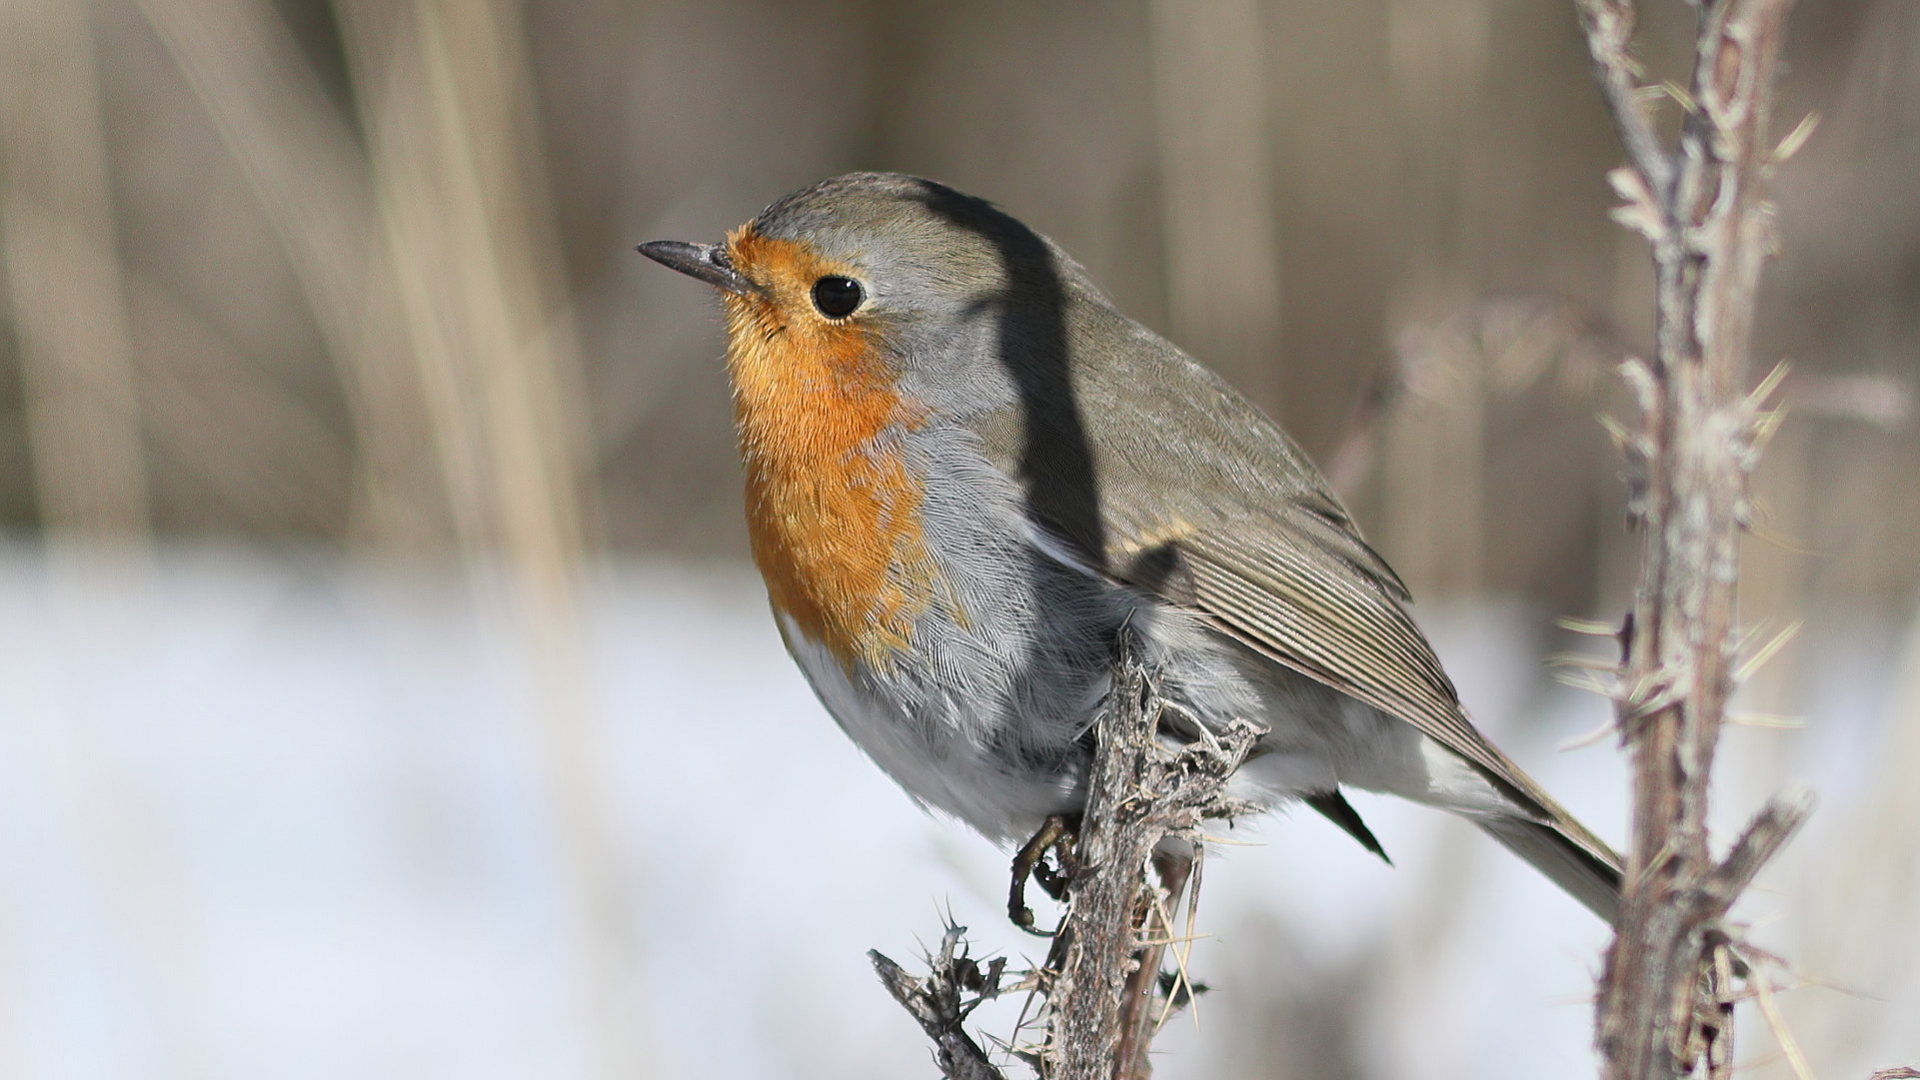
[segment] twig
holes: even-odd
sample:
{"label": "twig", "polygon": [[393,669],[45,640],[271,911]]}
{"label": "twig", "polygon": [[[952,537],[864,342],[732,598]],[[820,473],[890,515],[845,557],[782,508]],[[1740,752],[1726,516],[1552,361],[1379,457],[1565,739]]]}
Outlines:
{"label": "twig", "polygon": [[1004,1074],[990,1062],[986,1054],[964,1030],[963,1022],[975,1003],[998,992],[999,963],[990,970],[990,977],[983,977],[976,963],[967,957],[963,946],[964,927],[948,926],[938,953],[928,959],[931,970],[926,978],[911,977],[896,963],[876,950],[867,953],[882,982],[897,1002],[911,1014],[934,1043],[942,1074],[950,1080],[1005,1080]]}
{"label": "twig", "polygon": [[[1226,783],[1264,729],[1241,719],[1214,733],[1160,699],[1130,627],[1117,635],[1112,691],[1095,729],[1097,749],[1087,782],[1088,797],[1064,895],[1067,909],[1044,970],[1030,975],[1030,984],[1046,999],[1037,1019],[1044,1030],[1037,1047],[1023,1055],[1048,1080],[1138,1080],[1147,1076],[1147,1047],[1169,1010],[1159,1002],[1161,957],[1176,938],[1171,914],[1197,857],[1202,822],[1249,814],[1257,808],[1226,797]],[[990,1065],[960,1026],[970,1008],[956,988],[972,988],[964,956],[954,960],[955,934],[951,929],[927,979],[913,979],[884,957],[870,953],[888,989],[934,1039],[942,1067],[949,1077],[999,1076],[997,1072],[965,1072]],[[998,971],[975,993],[998,993]],[[1194,741],[1178,748],[1167,741],[1176,734]],[[1149,865],[1158,873],[1158,888],[1149,879]]]}
{"label": "twig", "polygon": [[1786,792],[1774,798],[1756,814],[1724,860],[1709,875],[1702,891],[1706,906],[1702,915],[1716,919],[1723,917],[1738,897],[1748,888],[1759,871],[1797,831],[1811,814],[1814,802],[1811,790],[1796,784]]}
{"label": "twig", "polygon": [[1595,73],[1629,158],[1651,192],[1664,192],[1669,184],[1673,167],[1655,132],[1639,88],[1640,69],[1630,55],[1631,41],[1637,19],[1633,0],[1576,0],[1595,69]]}
{"label": "twig", "polygon": [[[1067,891],[1068,913],[1060,931],[1060,967],[1049,994],[1052,1030],[1040,1056],[1048,1080],[1127,1080],[1146,1075],[1146,1053],[1155,1018],[1151,1000],[1164,944],[1142,945],[1143,936],[1163,943],[1173,932],[1151,916],[1158,904],[1170,902],[1184,884],[1191,859],[1182,848],[1197,842],[1196,831],[1204,819],[1236,816],[1253,808],[1233,805],[1223,796],[1226,782],[1261,732],[1254,723],[1237,721],[1216,737],[1194,723],[1197,741],[1178,751],[1164,746],[1157,736],[1163,714],[1171,708],[1157,696],[1130,627],[1117,637],[1114,688],[1096,731],[1099,748],[1088,783],[1089,796],[1076,853],[1079,867]],[[1162,900],[1146,880],[1148,861],[1158,861],[1162,881],[1171,895]]]}
{"label": "twig", "polygon": [[1629,53],[1635,14],[1631,0],[1576,0],[1599,82],[1632,166],[1611,176],[1625,203],[1613,216],[1649,239],[1656,267],[1657,351],[1651,362],[1629,361],[1621,369],[1640,404],[1641,429],[1615,432],[1628,459],[1628,517],[1644,529],[1644,565],[1616,697],[1617,723],[1634,763],[1633,832],[1620,923],[1602,978],[1597,1037],[1609,1080],[1653,1080],[1690,1074],[1703,1062],[1712,1076],[1731,1075],[1733,968],[1722,920],[1735,899],[1811,810],[1804,792],[1779,798],[1757,817],[1725,863],[1716,866],[1708,850],[1706,819],[1713,756],[1736,676],[1735,588],[1739,535],[1751,520],[1748,479],[1772,422],[1762,397],[1745,391],[1757,281],[1771,241],[1771,209],[1758,192],[1772,152],[1766,141],[1774,76],[1790,0],[1700,0],[1692,82],[1669,93],[1685,110],[1678,147],[1669,155],[1652,128]]}

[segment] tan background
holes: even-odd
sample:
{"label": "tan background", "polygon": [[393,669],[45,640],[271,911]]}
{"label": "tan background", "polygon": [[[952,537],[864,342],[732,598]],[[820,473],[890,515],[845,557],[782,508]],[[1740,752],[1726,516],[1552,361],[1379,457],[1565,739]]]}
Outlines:
{"label": "tan background", "polygon": [[[1619,160],[1568,10],[1531,0],[1022,4],[588,2],[480,8],[252,0],[155,0],[74,4],[14,0],[26,37],[7,47],[11,308],[0,360],[0,522],[28,534],[50,524],[426,552],[499,539],[499,516],[528,511],[582,521],[586,547],[738,556],[743,552],[713,304],[630,251],[645,238],[713,239],[788,189],[854,167],[912,170],[993,198],[1076,252],[1125,309],[1186,345],[1260,400],[1326,465],[1367,390],[1402,369],[1412,390],[1367,466],[1343,476],[1371,533],[1423,595],[1494,590],[1581,611],[1621,575],[1612,457],[1591,415],[1615,404],[1606,360],[1647,343],[1646,261],[1635,240],[1607,222],[1604,171]],[[1824,123],[1779,177],[1782,258],[1771,274],[1756,364],[1793,358],[1801,407],[1764,467],[1771,526],[1819,557],[1763,560],[1774,587],[1847,604],[1900,605],[1920,568],[1912,427],[1898,424],[1916,362],[1920,32],[1909,3],[1836,0],[1804,5],[1792,27],[1783,127],[1816,109]],[[46,276],[26,216],[63,215],[86,239],[89,272]],[[1654,4],[1645,36],[1653,76],[1670,77],[1686,25],[1678,5]]]}

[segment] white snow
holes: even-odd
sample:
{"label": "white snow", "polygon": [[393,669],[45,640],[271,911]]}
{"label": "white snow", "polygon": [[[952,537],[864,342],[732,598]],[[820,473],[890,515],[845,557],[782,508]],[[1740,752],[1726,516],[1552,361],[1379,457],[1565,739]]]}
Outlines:
{"label": "white snow", "polygon": [[[453,579],[410,578],[308,554],[173,548],[113,586],[18,546],[0,549],[0,1073],[37,1078],[252,1077],[562,1078],[591,1076],[595,1031],[584,996],[599,943],[570,922],[565,850],[541,756],[540,703],[516,626]],[[586,589],[586,663],[615,863],[632,949],[597,955],[621,986],[616,1027],[654,1078],[934,1077],[924,1040],[875,983],[864,952],[875,947],[912,967],[947,915],[972,928],[975,955],[1038,956],[1045,947],[1004,920],[1005,855],[958,827],[920,812],[838,733],[784,655],[749,569],[624,562],[595,570]],[[1273,982],[1370,962],[1356,1010],[1364,1071],[1394,1078],[1590,1076],[1590,996],[1605,929],[1504,850],[1429,810],[1360,795],[1354,800],[1398,864],[1389,869],[1311,813],[1240,827],[1209,862],[1194,972],[1217,989],[1161,1039],[1160,1077],[1226,1076],[1233,1045]],[[1604,702],[1544,682],[1534,660],[1537,613],[1494,605],[1421,613],[1479,722],[1547,787],[1612,840],[1624,832],[1624,766],[1611,745],[1562,754],[1554,746],[1603,722]],[[1868,629],[1840,701],[1848,717],[1801,754],[1816,780],[1841,787],[1868,767],[1892,635]],[[1004,1002],[979,1013],[987,1030],[1007,1034],[1018,1004]],[[1757,1023],[1743,1045],[1752,1056],[1767,1043]]]}

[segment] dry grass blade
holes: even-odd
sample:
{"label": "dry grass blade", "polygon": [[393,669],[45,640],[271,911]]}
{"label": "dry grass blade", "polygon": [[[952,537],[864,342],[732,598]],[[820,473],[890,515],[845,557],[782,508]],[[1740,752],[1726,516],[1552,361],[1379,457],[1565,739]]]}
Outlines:
{"label": "dry grass blade", "polygon": [[626,874],[604,769],[608,756],[590,694],[578,594],[587,499],[577,464],[587,441],[572,338],[561,315],[559,272],[544,184],[540,182],[519,11],[512,4],[343,0],[338,8],[365,132],[384,238],[456,530],[481,593],[517,618],[536,693],[535,735],[568,902],[568,929],[601,1075],[630,1076],[645,1060],[633,1002],[637,944],[630,922]]}
{"label": "dry grass blade", "polygon": [[366,156],[325,92],[290,31],[267,0],[138,0],[138,5],[171,53],[246,176],[280,241],[310,307],[345,394],[357,457],[351,536],[367,538],[379,549],[409,551],[444,543],[441,484],[424,433],[420,386],[410,375],[403,324],[392,301],[393,271],[376,209]]}
{"label": "dry grass blade", "polygon": [[4,235],[4,266],[17,342],[33,473],[41,523],[49,532],[96,542],[142,543],[148,528],[146,472],[105,141],[88,7],[70,0],[13,0],[0,6],[0,185],[0,234]]}

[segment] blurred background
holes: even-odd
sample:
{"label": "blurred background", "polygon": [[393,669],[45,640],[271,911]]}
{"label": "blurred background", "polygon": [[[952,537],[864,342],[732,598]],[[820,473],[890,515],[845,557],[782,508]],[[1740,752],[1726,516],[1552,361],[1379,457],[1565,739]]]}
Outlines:
{"label": "blurred background", "polygon": [[[1630,420],[1613,365],[1650,347],[1652,279],[1642,242],[1609,222],[1606,171],[1620,162],[1569,4],[1514,0],[1102,0],[1083,4],[743,0],[0,0],[0,1050],[0,1076],[754,1077],[936,1075],[918,1033],[871,979],[865,948],[909,960],[949,914],[1018,966],[1038,946],[1004,924],[1004,856],[958,827],[921,815],[835,731],[781,653],[746,557],[716,305],[704,289],[633,254],[644,239],[714,240],[788,190],[848,169],[911,170],[992,199],[1073,251],[1122,308],[1215,366],[1285,424],[1347,495],[1369,537],[1398,568],[1480,724],[1607,837],[1624,834],[1624,769],[1601,728],[1608,711],[1553,654],[1608,656],[1608,643],[1555,630],[1559,616],[1618,621],[1637,569],[1602,413]],[[1775,135],[1817,115],[1819,126],[1775,175],[1780,255],[1767,274],[1753,376],[1789,359],[1786,418],[1755,477],[1763,527],[1748,542],[1741,602],[1755,645],[1800,630],[1748,683],[1719,774],[1725,828],[1792,777],[1814,782],[1823,808],[1740,913],[1795,966],[1778,1003],[1819,1074],[1849,1077],[1920,1057],[1920,791],[1919,432],[1909,418],[1920,350],[1920,7],[1907,0],[1822,0],[1794,14]],[[1389,870],[1319,821],[1283,819],[1244,832],[1209,869],[1194,971],[1216,989],[1162,1037],[1162,1076],[1333,1077],[1583,1076],[1601,927],[1489,843],[1422,810],[1361,802],[1399,866]],[[1647,0],[1642,35],[1649,85],[1686,80],[1691,10]],[[1791,1075],[1757,1014],[1740,1034],[1755,1075]],[[1010,1036],[1017,1006],[982,1021]]]}

